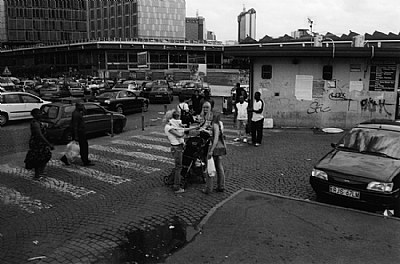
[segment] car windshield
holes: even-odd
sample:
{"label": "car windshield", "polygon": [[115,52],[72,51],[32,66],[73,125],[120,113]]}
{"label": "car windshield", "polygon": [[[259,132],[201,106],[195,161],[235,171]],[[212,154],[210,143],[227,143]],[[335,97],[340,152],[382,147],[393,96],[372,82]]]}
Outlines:
{"label": "car windshield", "polygon": [[362,152],[366,153],[386,156],[398,159],[400,159],[400,132],[378,129],[358,128],[354,128],[341,139],[338,145],[339,148],[343,148],[348,149],[352,151]]}
{"label": "car windshield", "polygon": [[129,84],[128,83],[124,83],[122,84],[118,84],[113,88],[121,88],[128,89],[129,88]]}
{"label": "car windshield", "polygon": [[155,87],[153,91],[160,92],[167,92],[168,91],[167,88],[163,87]]}
{"label": "car windshield", "polygon": [[106,92],[101,94],[97,97],[100,98],[114,98],[116,96],[117,92]]}

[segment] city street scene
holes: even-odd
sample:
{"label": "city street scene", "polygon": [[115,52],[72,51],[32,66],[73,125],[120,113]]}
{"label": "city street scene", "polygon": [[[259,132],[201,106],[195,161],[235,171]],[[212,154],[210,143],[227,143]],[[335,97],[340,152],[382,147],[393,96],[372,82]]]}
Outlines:
{"label": "city street scene", "polygon": [[[0,0],[0,263],[83,264],[175,263],[400,263],[400,253],[400,61],[400,28],[393,25],[399,3],[389,0],[394,8],[378,7],[370,0],[362,1],[363,7],[340,0],[330,4],[337,17],[326,15],[324,2],[283,1],[275,2],[224,0],[218,2],[186,0],[106,1],[22,1]],[[364,23],[355,23],[355,16]]]}

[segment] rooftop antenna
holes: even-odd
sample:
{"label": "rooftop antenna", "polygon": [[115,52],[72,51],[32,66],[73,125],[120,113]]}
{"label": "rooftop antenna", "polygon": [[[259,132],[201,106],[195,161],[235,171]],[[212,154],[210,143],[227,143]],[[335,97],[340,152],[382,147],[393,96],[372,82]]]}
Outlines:
{"label": "rooftop antenna", "polygon": [[199,17],[199,10],[197,8],[196,13],[196,17]]}
{"label": "rooftop antenna", "polygon": [[309,18],[307,18],[308,20],[308,22],[310,26],[310,30],[312,35],[314,35],[313,29],[313,25],[314,21]]}
{"label": "rooftop antenna", "polygon": [[246,11],[245,4],[243,4],[243,12],[245,12]]}

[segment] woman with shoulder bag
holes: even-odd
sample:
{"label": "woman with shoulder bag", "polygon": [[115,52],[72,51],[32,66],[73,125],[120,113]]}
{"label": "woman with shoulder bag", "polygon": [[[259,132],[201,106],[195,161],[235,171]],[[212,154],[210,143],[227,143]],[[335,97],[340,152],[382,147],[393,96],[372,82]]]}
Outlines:
{"label": "woman with shoulder bag", "polygon": [[[208,150],[207,158],[210,162],[214,162],[215,168],[216,169],[217,185],[216,192],[223,192],[225,189],[225,175],[223,166],[222,161],[222,156],[226,154],[226,148],[224,140],[222,133],[220,119],[216,113],[212,112],[211,103],[209,102],[205,102],[202,107],[202,111],[201,116],[204,122],[203,125],[203,129],[209,133],[211,137],[211,142],[210,146]],[[208,173],[206,179],[206,187],[203,191],[203,193],[208,194],[212,191],[213,187],[213,176]]]}

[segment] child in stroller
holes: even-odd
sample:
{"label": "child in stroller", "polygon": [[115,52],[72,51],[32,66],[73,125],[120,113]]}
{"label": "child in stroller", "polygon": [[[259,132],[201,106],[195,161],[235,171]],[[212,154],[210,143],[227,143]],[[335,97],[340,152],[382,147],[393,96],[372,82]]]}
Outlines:
{"label": "child in stroller", "polygon": [[[185,189],[188,183],[205,183],[205,177],[207,160],[207,156],[209,145],[211,138],[209,134],[205,132],[201,132],[196,136],[188,137],[185,141],[185,146],[183,154],[183,158],[182,163],[183,167],[181,173],[182,177],[181,181]],[[164,182],[167,186],[173,184],[174,175],[171,174],[164,177]]]}

